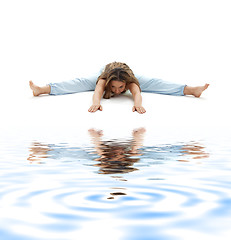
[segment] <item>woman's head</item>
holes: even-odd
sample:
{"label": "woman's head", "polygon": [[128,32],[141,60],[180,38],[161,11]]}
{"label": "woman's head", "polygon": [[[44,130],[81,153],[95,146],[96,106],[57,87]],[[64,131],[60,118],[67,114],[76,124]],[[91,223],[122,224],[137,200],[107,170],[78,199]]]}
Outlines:
{"label": "woman's head", "polygon": [[112,93],[116,95],[118,95],[125,91],[126,86],[126,82],[114,80],[110,82],[110,88]]}
{"label": "woman's head", "polygon": [[113,94],[118,95],[125,92],[127,90],[126,87],[128,84],[134,82],[134,80],[132,76],[130,76],[128,72],[122,68],[114,68],[116,69],[112,69],[109,73],[108,71],[106,83],[105,90],[104,98],[110,98],[112,93]]}

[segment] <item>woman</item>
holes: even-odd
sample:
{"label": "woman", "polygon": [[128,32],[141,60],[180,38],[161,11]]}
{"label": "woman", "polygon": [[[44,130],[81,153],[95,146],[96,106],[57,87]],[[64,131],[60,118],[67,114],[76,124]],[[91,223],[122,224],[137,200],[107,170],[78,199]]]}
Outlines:
{"label": "woman", "polygon": [[94,91],[93,97],[93,101],[92,106],[87,110],[90,112],[95,112],[98,110],[102,111],[102,107],[100,103],[102,96],[108,100],[111,96],[119,95],[126,92],[128,89],[132,93],[134,104],[132,111],[136,111],[141,114],[146,112],[145,108],[142,106],[142,102],[141,91],[148,92],[171,95],[180,96],[188,95],[192,95],[196,97],[200,97],[203,91],[208,88],[209,84],[205,84],[204,86],[190,87],[190,86],[166,82],[156,78],[148,79],[144,77],[138,77],[136,78],[133,72],[127,64],[119,62],[114,62],[106,65],[106,66],[97,80],[97,82],[95,78],[91,79],[87,79],[79,78],[69,81],[57,83],[51,83],[43,87],[36,86],[31,80],[29,83],[30,87],[33,91],[33,96],[38,96],[41,94],[46,94],[55,95],[75,93],[89,91]]}

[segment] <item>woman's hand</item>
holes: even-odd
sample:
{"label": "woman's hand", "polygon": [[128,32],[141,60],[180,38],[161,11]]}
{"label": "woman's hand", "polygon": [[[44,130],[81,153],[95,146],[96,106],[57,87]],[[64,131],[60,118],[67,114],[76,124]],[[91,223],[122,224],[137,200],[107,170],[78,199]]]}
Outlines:
{"label": "woman's hand", "polygon": [[132,110],[133,112],[137,111],[138,113],[142,114],[146,112],[145,108],[141,106],[133,106]]}
{"label": "woman's hand", "polygon": [[146,112],[146,111],[142,105],[142,99],[140,89],[135,83],[132,83],[128,85],[128,88],[132,94],[134,101],[134,105],[132,109],[133,112],[137,111],[140,114],[142,114]]}
{"label": "woman's hand", "polygon": [[98,110],[102,111],[103,109],[101,105],[99,104],[94,104],[87,110],[90,112],[96,112]]}
{"label": "woman's hand", "polygon": [[99,79],[98,84],[97,82],[96,86],[93,96],[93,102],[92,106],[87,110],[90,112],[96,112],[98,110],[102,111],[103,109],[101,105],[100,104],[100,100],[102,97],[105,87],[106,81],[102,79]]}

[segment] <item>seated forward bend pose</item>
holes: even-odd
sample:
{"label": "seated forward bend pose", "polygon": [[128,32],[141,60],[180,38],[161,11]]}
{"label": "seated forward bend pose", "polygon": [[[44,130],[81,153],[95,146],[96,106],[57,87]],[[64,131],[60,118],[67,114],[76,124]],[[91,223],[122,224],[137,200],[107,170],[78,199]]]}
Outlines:
{"label": "seated forward bend pose", "polygon": [[101,74],[96,81],[97,76],[92,79],[78,78],[69,81],[56,83],[51,83],[45,86],[41,87],[35,85],[31,80],[29,83],[30,87],[33,91],[33,96],[39,96],[40,94],[44,94],[57,95],[75,93],[89,91],[94,91],[93,98],[93,102],[91,106],[88,111],[91,112],[95,112],[98,110],[102,111],[102,107],[100,103],[102,97],[108,99],[113,96],[123,94],[128,90],[132,93],[134,104],[132,111],[136,111],[141,114],[146,112],[145,108],[142,106],[142,102],[141,91],[148,92],[171,95],[180,96],[188,95],[192,95],[196,97],[200,97],[203,91],[208,88],[209,84],[205,84],[204,86],[200,86],[192,87],[185,85],[167,82],[159,79],[154,78],[150,79],[146,77],[140,76],[136,77],[132,71],[127,64],[119,62],[114,62],[106,65],[104,69]]}

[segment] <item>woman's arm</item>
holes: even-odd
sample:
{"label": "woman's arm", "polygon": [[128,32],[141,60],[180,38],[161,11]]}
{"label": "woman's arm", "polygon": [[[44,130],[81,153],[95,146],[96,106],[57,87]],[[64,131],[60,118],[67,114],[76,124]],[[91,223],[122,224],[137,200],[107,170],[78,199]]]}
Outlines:
{"label": "woman's arm", "polygon": [[95,112],[99,109],[101,112],[103,109],[101,105],[100,106],[100,101],[102,97],[103,93],[105,89],[105,87],[106,81],[102,79],[100,79],[97,84],[93,95],[93,101],[92,106],[87,110],[90,112]]}
{"label": "woman's arm", "polygon": [[132,109],[133,112],[136,111],[141,114],[145,113],[146,111],[142,105],[142,99],[139,87],[134,83],[130,83],[132,84],[129,84],[128,88],[132,94],[134,102],[134,105]]}

